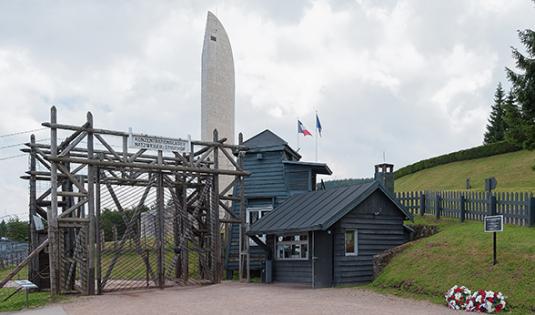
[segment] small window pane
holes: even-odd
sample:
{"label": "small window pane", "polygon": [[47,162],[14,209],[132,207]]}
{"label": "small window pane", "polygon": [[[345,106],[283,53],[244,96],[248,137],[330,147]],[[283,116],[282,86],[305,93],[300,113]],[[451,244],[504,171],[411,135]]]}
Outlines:
{"label": "small window pane", "polygon": [[356,253],[355,232],[357,231],[351,230],[345,232],[345,250],[346,254],[354,254]]}
{"label": "small window pane", "polygon": [[254,224],[259,218],[259,212],[257,211],[250,211],[250,218],[249,222],[250,224]]}
{"label": "small window pane", "polygon": [[307,258],[308,251],[308,247],[307,244],[302,244],[301,247],[301,258]]}

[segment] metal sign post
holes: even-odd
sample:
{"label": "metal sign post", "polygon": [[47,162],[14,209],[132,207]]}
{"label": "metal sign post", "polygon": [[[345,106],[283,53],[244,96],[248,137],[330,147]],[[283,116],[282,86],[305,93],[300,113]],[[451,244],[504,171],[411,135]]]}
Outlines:
{"label": "metal sign post", "polygon": [[493,265],[496,265],[497,261],[496,256],[497,258],[496,241],[496,233],[499,232],[503,232],[503,215],[495,215],[493,216],[485,216],[484,225],[484,231],[487,232],[492,232],[493,234]]}
{"label": "metal sign post", "polygon": [[16,285],[19,286],[19,289],[24,289],[25,293],[25,300],[26,308],[30,307],[29,306],[29,290],[32,289],[36,289],[39,287],[36,285],[28,280],[15,280]]}

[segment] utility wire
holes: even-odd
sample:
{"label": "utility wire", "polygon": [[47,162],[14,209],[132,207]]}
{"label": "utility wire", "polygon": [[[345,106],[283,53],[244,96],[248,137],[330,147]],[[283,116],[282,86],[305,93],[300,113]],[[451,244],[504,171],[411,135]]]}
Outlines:
{"label": "utility wire", "polygon": [[1,161],[12,159],[28,155],[25,153],[21,153],[23,154],[19,154],[5,157],[1,157],[0,160]]}
{"label": "utility wire", "polygon": [[[2,146],[0,146],[0,150],[3,149],[11,148],[16,147],[23,145],[24,145],[29,142],[27,140],[26,142],[14,144]],[[50,140],[49,137],[48,139],[44,139],[36,140],[36,142],[41,142]]]}
{"label": "utility wire", "polygon": [[0,135],[0,138],[8,137],[17,135],[29,133],[34,132],[40,131],[48,129],[49,128],[43,127],[45,128],[40,128],[29,130],[16,132],[2,135]]}

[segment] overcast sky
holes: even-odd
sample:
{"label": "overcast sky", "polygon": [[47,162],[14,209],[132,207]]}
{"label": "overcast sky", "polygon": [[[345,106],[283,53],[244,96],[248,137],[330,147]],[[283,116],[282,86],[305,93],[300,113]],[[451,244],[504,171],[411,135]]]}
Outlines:
{"label": "overcast sky", "polygon": [[[225,26],[233,49],[236,73],[236,129],[248,137],[268,128],[296,146],[296,121],[299,117],[308,129],[314,129],[314,113],[317,109],[323,126],[323,136],[319,142],[320,160],[330,164],[336,178],[373,176],[373,165],[385,158],[398,168],[422,159],[480,144],[496,85],[500,81],[505,81],[504,67],[512,65],[510,46],[521,47],[515,30],[535,27],[535,4],[529,0],[387,1],[345,0],[335,1],[196,1],[0,1],[0,135],[37,128],[48,119],[49,106],[57,105],[59,122],[81,125],[88,110],[93,112],[96,126],[126,131],[131,126],[135,131],[166,136],[200,138],[200,84],[201,52],[207,10],[213,11]],[[27,183],[18,178],[28,167],[26,157],[2,159],[20,154],[19,147],[5,147],[27,141],[29,134],[0,138],[0,216],[13,213],[25,216],[27,212]],[[303,160],[314,160],[314,139],[308,137],[301,140]],[[37,139],[49,138],[48,130],[35,132]]]}

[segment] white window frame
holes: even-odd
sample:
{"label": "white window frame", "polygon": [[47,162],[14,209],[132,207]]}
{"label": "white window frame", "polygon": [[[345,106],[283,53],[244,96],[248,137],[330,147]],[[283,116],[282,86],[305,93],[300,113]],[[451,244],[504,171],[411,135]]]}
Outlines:
{"label": "white window frame", "polygon": [[[265,212],[269,212],[273,210],[273,206],[264,206],[262,207],[250,207],[246,208],[246,219],[247,229],[249,229],[250,225],[250,217],[251,212],[257,212],[259,213],[258,220],[262,218],[263,216],[267,214],[268,213],[262,214]],[[249,237],[249,246],[258,246],[258,244],[251,239]],[[266,236],[264,233],[263,235],[256,236],[265,243],[266,243]]]}
{"label": "white window frame", "polygon": [[[344,248],[345,256],[357,256],[359,255],[358,236],[358,229],[348,229],[344,231]],[[348,232],[352,232],[353,233],[354,243],[354,252],[347,252],[346,244],[347,242],[347,234]]]}
{"label": "white window frame", "polygon": [[[307,233],[299,233],[301,234],[287,235],[275,235],[275,260],[292,261],[305,261],[309,259],[310,251],[311,250],[310,245],[310,235]],[[300,254],[302,250],[302,245],[306,245],[307,250],[306,253],[306,257],[295,257],[289,258],[279,257],[279,245],[286,245],[290,246],[295,245],[300,245]],[[279,241],[279,237],[291,236],[292,238],[298,235],[306,235],[308,239],[298,241],[294,240],[290,241]]]}

